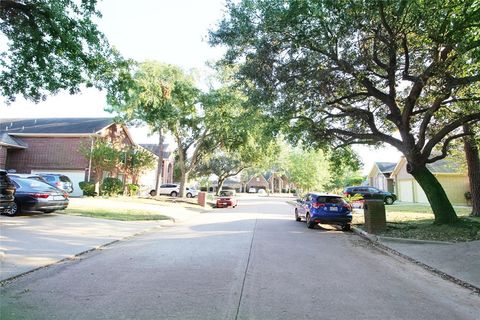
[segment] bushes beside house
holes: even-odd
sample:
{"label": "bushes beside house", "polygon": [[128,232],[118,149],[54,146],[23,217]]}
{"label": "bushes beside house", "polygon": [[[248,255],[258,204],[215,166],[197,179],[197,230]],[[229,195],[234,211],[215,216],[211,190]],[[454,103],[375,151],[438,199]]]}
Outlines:
{"label": "bushes beside house", "polygon": [[83,181],[79,183],[79,186],[82,191],[83,191],[83,195],[86,196],[95,196],[97,195],[95,191],[95,183],[86,181]]}
{"label": "bushes beside house", "polygon": [[113,196],[121,194],[123,191],[123,184],[121,180],[117,178],[114,178],[108,177],[103,180],[103,182],[101,186],[101,194],[104,195],[109,196]]}

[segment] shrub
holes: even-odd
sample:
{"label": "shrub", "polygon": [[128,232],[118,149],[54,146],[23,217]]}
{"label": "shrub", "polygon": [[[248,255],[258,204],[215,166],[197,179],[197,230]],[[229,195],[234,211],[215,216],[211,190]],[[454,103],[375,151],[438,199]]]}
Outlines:
{"label": "shrub", "polygon": [[102,195],[112,196],[121,194],[123,190],[123,184],[121,180],[117,178],[111,178],[109,177],[104,179],[101,187],[101,191]]}
{"label": "shrub", "polygon": [[82,191],[83,191],[83,195],[88,196],[95,196],[97,195],[95,191],[95,183],[86,181],[83,181],[79,183],[79,186]]}
{"label": "shrub", "polygon": [[131,183],[133,184],[128,184],[127,187],[128,192],[129,196],[133,196],[137,194],[139,190],[139,186],[140,185],[136,184]]}
{"label": "shrub", "polygon": [[201,186],[200,191],[207,192],[207,187],[202,187]]}

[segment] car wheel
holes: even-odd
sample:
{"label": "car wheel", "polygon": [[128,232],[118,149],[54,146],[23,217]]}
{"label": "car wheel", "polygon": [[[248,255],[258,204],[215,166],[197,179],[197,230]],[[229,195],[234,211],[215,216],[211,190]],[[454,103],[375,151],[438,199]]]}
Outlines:
{"label": "car wheel", "polygon": [[152,190],[149,192],[150,196],[154,197],[152,196],[156,196],[156,190]]}
{"label": "car wheel", "polygon": [[342,231],[350,231],[351,229],[351,225],[349,224],[344,224],[346,225],[342,225]]}
{"label": "car wheel", "polygon": [[295,209],[295,220],[297,221],[301,221],[301,217],[298,215],[298,211],[296,207]]}
{"label": "car wheel", "polygon": [[312,229],[314,228],[315,224],[315,223],[311,221],[311,218],[309,213],[307,213],[306,218],[306,220],[307,228]]}
{"label": "car wheel", "polygon": [[192,198],[192,194],[191,193],[187,193],[186,196],[188,198]]}
{"label": "car wheel", "polygon": [[177,197],[178,193],[176,191],[172,191],[170,195],[170,196],[175,197]]}
{"label": "car wheel", "polygon": [[394,203],[394,199],[392,197],[388,196],[384,198],[386,199],[384,200],[385,204],[390,205],[392,205]]}
{"label": "car wheel", "polygon": [[20,212],[20,208],[15,202],[10,209],[5,212],[6,215],[12,217],[19,213]]}

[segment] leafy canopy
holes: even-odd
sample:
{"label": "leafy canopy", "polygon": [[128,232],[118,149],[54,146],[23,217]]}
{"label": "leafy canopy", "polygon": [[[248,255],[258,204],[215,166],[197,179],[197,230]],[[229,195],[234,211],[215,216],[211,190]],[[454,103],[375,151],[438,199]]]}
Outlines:
{"label": "leafy canopy", "polygon": [[45,99],[48,93],[56,93],[60,90],[68,90],[71,94],[79,92],[81,84],[89,86],[104,87],[115,79],[122,68],[128,66],[128,61],[123,60],[118,53],[111,48],[106,38],[97,28],[94,19],[102,15],[95,9],[97,0],[36,0],[32,1],[16,0],[2,0],[0,4],[0,32],[6,37],[8,49],[0,54],[0,94],[10,101],[14,101],[16,95],[21,94],[24,98],[37,102]]}
{"label": "leafy canopy", "polygon": [[308,144],[320,146],[331,145],[335,147],[356,144],[391,144],[402,152],[413,167],[436,161],[446,156],[446,151],[432,156],[432,150],[439,145],[441,150],[447,149],[451,141],[462,136],[461,125],[480,121],[479,103],[480,61],[480,2],[476,0],[410,0],[365,1],[361,0],[293,0],[287,1],[265,0],[244,0],[227,3],[227,16],[210,35],[211,44],[228,46],[228,51],[223,62],[227,64],[240,63],[239,79],[251,84],[249,97],[260,104],[275,118],[292,140],[302,139]]}

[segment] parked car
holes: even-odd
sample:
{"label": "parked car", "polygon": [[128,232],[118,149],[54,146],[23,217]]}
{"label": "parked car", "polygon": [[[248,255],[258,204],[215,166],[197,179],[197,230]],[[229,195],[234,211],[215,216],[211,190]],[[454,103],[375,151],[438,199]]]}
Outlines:
{"label": "parked car", "polygon": [[14,197],[16,189],[10,178],[8,176],[6,171],[0,170],[0,213],[4,213],[11,216],[11,210],[15,205],[14,201]]}
{"label": "parked car", "polygon": [[195,188],[191,187],[187,187],[186,190],[186,197],[189,198],[196,197],[198,196],[198,192]]}
{"label": "parked car", "polygon": [[38,175],[45,179],[47,183],[55,187],[65,191],[69,193],[71,193],[74,191],[73,184],[69,177],[62,174],[44,173],[38,173]]}
{"label": "parked car", "polygon": [[14,200],[15,204],[11,209],[11,214],[12,216],[22,211],[40,211],[45,213],[49,213],[67,208],[69,202],[67,193],[62,190],[43,182],[31,179],[27,179],[15,177],[10,177],[11,180],[16,188],[15,198]]}
{"label": "parked car", "polygon": [[296,221],[305,220],[308,228],[314,228],[315,225],[319,224],[325,224],[340,225],[343,231],[349,231],[351,226],[352,216],[352,208],[341,196],[337,195],[321,193],[308,193],[305,197],[298,199],[295,208],[295,217]]}
{"label": "parked car", "polygon": [[[173,197],[174,197],[178,196],[179,192],[180,186],[179,184],[164,184],[160,185],[160,190],[159,194],[162,195],[169,195]],[[154,196],[156,195],[156,191],[157,190],[153,189],[148,193],[152,196]]]}
{"label": "parked car", "polygon": [[250,189],[249,187],[248,193],[257,193],[257,189],[252,187]]}
{"label": "parked car", "polygon": [[363,199],[381,199],[388,205],[392,204],[397,200],[397,196],[393,193],[385,191],[380,190],[374,187],[366,186],[351,186],[345,188],[343,192],[344,196],[353,196],[356,194],[362,195]]}
{"label": "parked car", "polygon": [[265,189],[258,189],[257,193],[262,194],[263,194],[267,193]]}
{"label": "parked car", "polygon": [[237,205],[236,194],[234,190],[221,190],[219,196],[216,201],[216,206],[217,208],[230,207],[228,206],[235,208]]}

